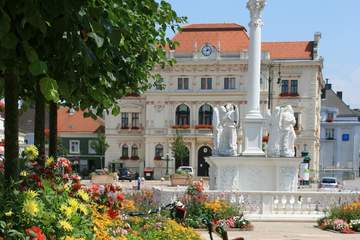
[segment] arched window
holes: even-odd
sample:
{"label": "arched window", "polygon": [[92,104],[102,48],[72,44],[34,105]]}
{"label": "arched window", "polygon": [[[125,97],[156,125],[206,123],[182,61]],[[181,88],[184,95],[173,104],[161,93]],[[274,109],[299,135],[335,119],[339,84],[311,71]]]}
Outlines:
{"label": "arched window", "polygon": [[138,149],[137,144],[136,146],[135,144],[131,146],[131,159],[134,160],[139,160],[138,151]]}
{"label": "arched window", "polygon": [[199,124],[202,125],[212,125],[212,118],[213,110],[211,106],[207,104],[205,104],[201,106],[199,110]]}
{"label": "arched window", "polygon": [[132,145],[131,152],[131,157],[138,157],[138,147],[136,145]]}
{"label": "arched window", "polygon": [[184,104],[180,104],[176,109],[176,124],[181,126],[185,125],[189,125],[190,123],[190,110],[188,106]]}
{"label": "arched window", "polygon": [[159,144],[158,143],[155,147],[155,158],[153,159],[160,160],[163,156],[163,154],[164,150],[163,145]]}
{"label": "arched window", "polygon": [[125,159],[126,157],[126,160],[129,156],[129,152],[128,145],[124,144],[122,147],[122,158]]}

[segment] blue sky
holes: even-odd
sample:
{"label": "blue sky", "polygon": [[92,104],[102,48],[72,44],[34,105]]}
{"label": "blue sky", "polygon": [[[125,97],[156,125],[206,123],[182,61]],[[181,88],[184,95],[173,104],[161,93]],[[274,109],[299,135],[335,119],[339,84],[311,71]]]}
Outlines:
{"label": "blue sky", "polygon": [[[342,91],[345,102],[354,108],[360,108],[360,0],[267,0],[267,4],[263,12],[263,41],[290,41],[313,40],[313,36],[316,31],[322,32],[322,38],[320,44],[320,53],[324,58],[324,78],[329,78],[335,90]],[[179,15],[188,17],[188,23],[216,23],[233,22],[241,24],[248,28],[249,17],[249,13],[246,7],[247,0],[168,0]]]}

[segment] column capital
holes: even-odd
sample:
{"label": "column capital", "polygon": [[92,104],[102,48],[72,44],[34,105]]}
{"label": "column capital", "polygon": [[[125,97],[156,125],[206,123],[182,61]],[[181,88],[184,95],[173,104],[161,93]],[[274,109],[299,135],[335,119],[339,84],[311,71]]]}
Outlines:
{"label": "column capital", "polygon": [[248,0],[247,4],[247,8],[248,8],[250,12],[250,16],[251,20],[249,24],[249,26],[254,25],[257,27],[258,26],[262,26],[263,24],[261,17],[261,12],[265,6],[266,4],[266,0]]}

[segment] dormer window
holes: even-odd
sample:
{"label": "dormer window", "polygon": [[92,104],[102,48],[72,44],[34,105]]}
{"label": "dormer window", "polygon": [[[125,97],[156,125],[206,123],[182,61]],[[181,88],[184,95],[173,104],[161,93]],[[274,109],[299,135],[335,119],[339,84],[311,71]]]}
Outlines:
{"label": "dormer window", "polygon": [[327,114],[326,121],[329,122],[333,122],[334,120],[334,113],[332,112],[328,112]]}

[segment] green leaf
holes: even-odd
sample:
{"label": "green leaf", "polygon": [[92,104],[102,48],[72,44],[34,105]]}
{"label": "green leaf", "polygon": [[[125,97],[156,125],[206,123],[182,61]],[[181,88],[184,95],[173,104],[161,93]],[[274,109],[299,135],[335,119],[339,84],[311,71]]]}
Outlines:
{"label": "green leaf", "polygon": [[11,20],[9,16],[6,13],[6,12],[1,9],[0,14],[1,12],[0,17],[0,39],[8,33],[10,29],[10,24]]}
{"label": "green leaf", "polygon": [[34,49],[26,42],[24,42],[23,45],[24,50],[27,58],[30,63],[33,63],[39,60],[38,57],[38,55]]}
{"label": "green leaf", "polygon": [[7,34],[2,38],[1,43],[2,47],[4,47],[6,49],[12,49],[16,48],[17,43],[18,41],[16,37],[13,33],[9,33]]}
{"label": "green leaf", "polygon": [[123,38],[120,31],[118,30],[113,30],[110,36],[111,43],[116,46],[118,46],[120,42],[120,39]]}
{"label": "green leaf", "polygon": [[29,70],[30,72],[33,76],[37,76],[42,74],[46,74],[48,69],[47,66],[46,62],[42,61],[34,61],[36,62],[32,62],[29,66]]}
{"label": "green leaf", "polygon": [[104,39],[100,36],[93,32],[92,32],[88,34],[88,38],[89,37],[95,40],[97,47],[100,47],[98,48],[102,47],[103,43],[104,43]]}
{"label": "green leaf", "polygon": [[46,100],[51,101],[57,102],[59,99],[58,88],[56,80],[53,79],[49,77],[45,77],[41,79],[40,80],[40,89]]}
{"label": "green leaf", "polygon": [[115,105],[112,109],[112,114],[113,116],[117,116],[120,112],[120,107],[117,105]]}

